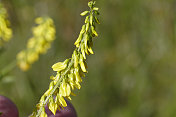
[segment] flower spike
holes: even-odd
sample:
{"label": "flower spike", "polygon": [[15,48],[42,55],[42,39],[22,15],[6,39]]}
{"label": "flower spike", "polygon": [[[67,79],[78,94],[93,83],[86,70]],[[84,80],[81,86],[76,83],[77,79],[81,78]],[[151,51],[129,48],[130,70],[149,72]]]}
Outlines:
{"label": "flower spike", "polygon": [[98,35],[95,29],[95,25],[99,23],[97,17],[98,8],[94,7],[95,3],[94,1],[90,1],[88,4],[89,8],[90,6],[90,11],[85,11],[81,13],[81,16],[86,16],[85,23],[82,27],[82,28],[78,37],[75,43],[74,44],[76,47],[72,55],[72,58],[67,59],[63,62],[59,62],[55,64],[51,67],[54,69],[52,70],[57,72],[56,76],[51,76],[50,79],[52,80],[50,84],[49,89],[44,93],[39,102],[37,105],[36,109],[30,117],[45,117],[46,115],[43,108],[44,108],[46,104],[47,104],[52,113],[55,114],[57,109],[59,110],[59,109],[67,106],[65,99],[66,98],[71,100],[71,95],[75,95],[73,92],[75,88],[80,89],[81,87],[80,83],[82,82],[82,78],[80,77],[85,77],[85,73],[87,73],[86,55],[94,54],[92,48],[93,45],[92,38]]}

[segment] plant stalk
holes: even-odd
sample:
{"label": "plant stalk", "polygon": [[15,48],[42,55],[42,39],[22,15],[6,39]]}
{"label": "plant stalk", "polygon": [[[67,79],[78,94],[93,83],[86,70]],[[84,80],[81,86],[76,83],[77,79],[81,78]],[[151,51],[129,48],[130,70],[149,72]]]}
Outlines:
{"label": "plant stalk", "polygon": [[13,61],[3,69],[2,70],[1,72],[0,70],[0,81],[10,72],[16,67],[16,60]]}
{"label": "plant stalk", "polygon": [[[69,64],[67,69],[60,78],[59,80],[54,87],[49,96],[47,96],[47,97],[43,103],[43,105],[44,107],[47,103],[49,99],[53,94],[55,91],[59,86],[64,77],[62,76],[64,76],[68,73],[66,72],[69,72],[70,68],[72,67],[74,63],[72,59],[71,60]],[[40,109],[37,113],[36,117],[39,117],[42,111],[42,108],[40,108]]]}

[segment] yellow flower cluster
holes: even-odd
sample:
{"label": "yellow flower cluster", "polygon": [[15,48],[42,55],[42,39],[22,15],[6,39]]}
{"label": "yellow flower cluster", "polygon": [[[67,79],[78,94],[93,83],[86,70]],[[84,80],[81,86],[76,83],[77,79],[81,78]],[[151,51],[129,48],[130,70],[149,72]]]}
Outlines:
{"label": "yellow flower cluster", "polygon": [[9,27],[9,23],[10,24],[8,20],[6,19],[7,15],[7,11],[6,10],[2,5],[0,2],[0,47],[4,44],[2,43],[9,41],[12,36],[12,31]]}
{"label": "yellow flower cluster", "polygon": [[40,18],[36,18],[35,23],[36,21],[37,26],[32,29],[33,33],[33,37],[29,39],[28,43],[27,44],[27,49],[23,50],[17,54],[17,63],[21,70],[25,71],[28,70],[31,64],[38,60],[40,54],[44,54],[50,48],[51,44],[51,43],[55,38],[55,28],[52,19],[47,17],[48,18],[44,17],[46,18],[38,17]]}
{"label": "yellow flower cluster", "polygon": [[80,15],[84,16],[88,14],[90,14],[86,17],[85,22],[85,24],[83,25],[78,38],[75,43],[76,47],[72,55],[72,58],[67,59],[63,62],[59,62],[53,65],[52,67],[53,71],[57,72],[56,76],[51,76],[50,79],[52,80],[48,89],[41,98],[39,104],[38,102],[36,112],[35,110],[31,116],[32,117],[47,117],[44,106],[47,104],[49,108],[55,116],[55,114],[57,109],[59,109],[67,106],[65,99],[66,98],[70,100],[71,100],[70,94],[71,95],[76,95],[72,92],[75,88],[80,89],[81,87],[80,83],[82,82],[82,78],[80,77],[85,77],[85,73],[87,73],[86,67],[87,69],[86,60],[86,54],[88,55],[93,54],[92,48],[93,44],[92,38],[95,36],[99,36],[95,30],[95,25],[96,23],[100,24],[96,16],[98,14],[98,8],[94,7],[95,3],[95,2],[92,1],[88,3],[89,8],[90,6],[90,11],[85,11]]}

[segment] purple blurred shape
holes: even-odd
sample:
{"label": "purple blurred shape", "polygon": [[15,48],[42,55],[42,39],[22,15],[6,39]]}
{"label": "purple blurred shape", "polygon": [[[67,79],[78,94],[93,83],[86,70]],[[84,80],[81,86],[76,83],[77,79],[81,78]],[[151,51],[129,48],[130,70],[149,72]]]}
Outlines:
{"label": "purple blurred shape", "polygon": [[76,111],[75,110],[73,106],[70,102],[66,100],[67,106],[68,107],[65,107],[63,111],[62,107],[60,111],[58,110],[57,110],[55,115],[53,115],[53,113],[49,110],[48,106],[45,106],[45,110],[48,116],[49,117],[77,117]]}
{"label": "purple blurred shape", "polygon": [[19,117],[19,115],[18,110],[16,106],[11,100],[4,96],[1,96],[0,94],[0,114],[1,112],[0,117]]}

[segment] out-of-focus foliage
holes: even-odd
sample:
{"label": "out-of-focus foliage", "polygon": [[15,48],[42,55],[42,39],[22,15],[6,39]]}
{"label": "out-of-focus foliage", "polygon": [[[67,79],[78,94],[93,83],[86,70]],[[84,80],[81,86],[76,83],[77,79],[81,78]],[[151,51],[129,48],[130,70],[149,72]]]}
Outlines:
{"label": "out-of-focus foliage", "polygon": [[12,31],[9,27],[9,21],[5,18],[7,18],[7,11],[6,10],[0,2],[0,47],[4,44],[2,43],[9,41],[12,36]]}
{"label": "out-of-focus foliage", "polygon": [[[176,116],[176,100],[176,39],[176,2],[173,0],[98,0],[97,5],[100,9],[101,15],[100,19],[101,24],[97,27],[97,31],[99,34],[99,40],[95,41],[94,48],[95,55],[88,58],[88,73],[83,81],[83,88],[76,94],[80,94],[73,98],[72,102],[76,109],[79,117],[172,117]],[[81,25],[84,22],[79,15],[80,11],[84,11],[87,7],[87,1],[79,0],[3,0],[5,6],[8,10],[12,27],[14,30],[14,38],[7,44],[5,52],[0,55],[0,69],[1,69],[14,59],[17,52],[25,47],[28,38],[32,35],[29,30],[33,24],[33,21],[35,17],[43,15],[48,15],[53,18],[56,25],[57,37],[51,48],[47,54],[42,56],[33,66],[28,72],[24,73],[17,69],[15,70],[6,78],[0,83],[0,94],[11,97],[18,107],[20,112],[20,117],[26,116],[31,113],[33,108],[38,101],[40,97],[48,87],[49,83],[49,77],[52,72],[51,66],[60,58],[59,62],[70,56],[74,47],[73,44],[75,41],[79,32]],[[13,82],[8,81],[13,78]]]}

